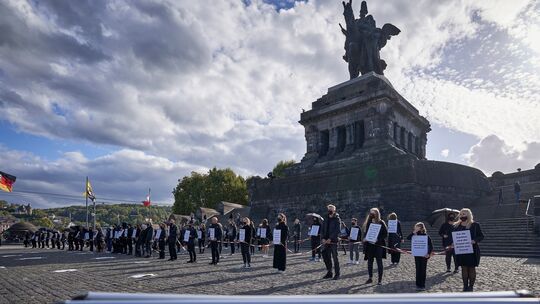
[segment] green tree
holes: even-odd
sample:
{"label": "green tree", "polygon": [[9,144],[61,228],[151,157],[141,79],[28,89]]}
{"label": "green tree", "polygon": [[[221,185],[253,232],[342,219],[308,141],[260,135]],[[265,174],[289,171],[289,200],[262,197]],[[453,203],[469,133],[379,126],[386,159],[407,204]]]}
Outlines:
{"label": "green tree", "polygon": [[284,170],[294,165],[296,161],[292,160],[285,161],[281,160],[283,161],[279,161],[275,166],[272,171],[272,174],[276,177],[283,177],[284,175]]}
{"label": "green tree", "polygon": [[246,182],[242,176],[235,174],[231,168],[221,169],[213,168],[205,174],[201,174],[193,171],[190,176],[186,176],[181,179],[173,192],[175,200],[173,207],[173,212],[179,214],[189,214],[195,211],[199,207],[215,208],[220,201],[228,201],[241,204],[247,204],[248,196]]}
{"label": "green tree", "polygon": [[53,228],[54,224],[53,223],[50,219],[46,217],[41,217],[43,218],[35,218],[30,221],[33,224],[37,227]]}

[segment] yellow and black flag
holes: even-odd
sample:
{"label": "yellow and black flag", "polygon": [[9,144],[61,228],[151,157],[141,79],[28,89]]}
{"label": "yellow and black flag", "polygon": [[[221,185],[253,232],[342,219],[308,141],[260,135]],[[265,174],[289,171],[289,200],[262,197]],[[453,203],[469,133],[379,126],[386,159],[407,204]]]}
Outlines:
{"label": "yellow and black flag", "polygon": [[92,200],[93,201],[95,200],[95,196],[93,191],[89,180],[87,178],[86,187],[86,193],[85,191],[84,196]]}
{"label": "yellow and black flag", "polygon": [[2,190],[8,192],[12,192],[12,187],[16,180],[16,177],[12,175],[0,171],[0,190]]}

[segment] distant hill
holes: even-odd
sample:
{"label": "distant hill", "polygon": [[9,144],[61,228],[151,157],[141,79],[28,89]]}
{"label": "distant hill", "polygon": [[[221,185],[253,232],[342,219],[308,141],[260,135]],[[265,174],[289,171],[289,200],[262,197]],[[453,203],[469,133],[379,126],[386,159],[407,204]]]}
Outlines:
{"label": "distant hill", "polygon": [[[112,205],[96,205],[96,224],[104,227],[118,223],[124,222],[133,224],[142,223],[149,217],[155,223],[167,220],[172,211],[172,206],[153,206],[145,207],[141,204],[116,204]],[[34,216],[39,217],[40,215],[49,217],[55,222],[68,224],[71,215],[71,221],[77,224],[85,224],[86,220],[86,206],[70,206],[66,207],[45,209],[34,209]],[[90,223],[92,223],[92,219],[91,215],[92,209],[91,205],[89,209],[90,217]]]}

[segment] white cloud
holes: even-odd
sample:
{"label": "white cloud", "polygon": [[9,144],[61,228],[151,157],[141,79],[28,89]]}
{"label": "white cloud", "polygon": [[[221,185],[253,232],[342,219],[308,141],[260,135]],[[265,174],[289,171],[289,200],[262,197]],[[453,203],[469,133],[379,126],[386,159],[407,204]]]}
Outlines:
{"label": "white cloud", "polygon": [[536,142],[524,143],[525,149],[521,151],[516,150],[495,135],[491,135],[484,138],[477,144],[473,146],[465,156],[468,164],[480,169],[489,176],[495,171],[499,171],[506,173],[516,172],[518,168],[525,170],[531,169],[540,163],[540,142]]}
{"label": "white cloud", "polygon": [[[0,106],[2,117],[21,131],[60,140],[67,139],[114,146],[123,151],[111,155],[147,162],[149,154],[156,157],[161,169],[178,164],[188,167],[231,167],[241,174],[266,174],[277,161],[292,158],[299,160],[305,151],[302,127],[297,123],[301,107],[306,109],[332,85],[347,80],[347,66],[341,59],[344,39],[337,24],[343,20],[341,3],[328,1],[297,2],[293,8],[279,10],[259,0],[247,6],[241,1],[186,1],[151,2],[104,1],[78,2],[40,1],[38,6],[19,1],[0,2]],[[533,117],[539,117],[540,79],[536,70],[540,65],[539,56],[529,53],[536,45],[531,39],[534,28],[530,26],[538,16],[535,1],[518,1],[507,8],[496,3],[471,1],[409,1],[368,2],[368,7],[380,26],[390,21],[403,31],[387,43],[380,56],[388,62],[387,75],[397,89],[432,121],[448,128],[472,134],[480,138],[495,134],[515,149],[525,150],[523,142],[540,141],[540,125]],[[49,178],[41,168],[54,166],[63,161],[88,169],[84,155],[73,154],[56,161],[36,160],[42,180]],[[123,171],[116,171],[117,183],[122,186]],[[354,11],[358,13],[360,2],[356,1]],[[146,157],[136,157],[136,151]]]}
{"label": "white cloud", "polygon": [[442,157],[447,158],[449,155],[450,150],[448,149],[443,149],[440,154]]}

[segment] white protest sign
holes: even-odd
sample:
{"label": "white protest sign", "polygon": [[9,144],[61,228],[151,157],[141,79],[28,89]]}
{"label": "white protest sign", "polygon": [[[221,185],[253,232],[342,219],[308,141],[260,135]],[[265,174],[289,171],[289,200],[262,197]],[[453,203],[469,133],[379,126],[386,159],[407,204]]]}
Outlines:
{"label": "white protest sign", "polygon": [[115,231],[114,233],[114,237],[115,239],[119,238],[119,231]]}
{"label": "white protest sign", "polygon": [[274,229],[273,234],[273,244],[281,244],[281,229]]}
{"label": "white protest sign", "polygon": [[198,229],[197,234],[198,239],[202,239],[202,232],[203,231],[199,230]]}
{"label": "white protest sign", "polygon": [[241,242],[245,242],[245,238],[246,230],[244,229],[240,229],[239,232],[239,236],[238,240]]}
{"label": "white protest sign", "polygon": [[210,240],[215,240],[215,228],[209,228],[209,236]]}
{"label": "white protest sign", "polygon": [[135,229],[133,229],[132,236],[130,237],[135,238],[136,238],[136,236],[137,230]]}
{"label": "white protest sign", "polygon": [[413,256],[423,257],[424,256],[428,254],[428,239],[427,235],[413,235],[411,241],[411,252]]}
{"label": "white protest sign", "polygon": [[261,235],[261,228],[257,228],[257,236],[260,237]]}
{"label": "white protest sign", "polygon": [[350,232],[350,236],[349,236],[351,240],[355,241],[358,240],[359,230],[361,230],[357,227],[352,227]]}
{"label": "white protest sign", "polygon": [[312,225],[310,231],[309,235],[312,236],[316,236],[318,235],[320,226],[318,225]]}
{"label": "white protest sign", "polygon": [[388,223],[388,233],[397,233],[397,225],[398,221],[396,220],[389,220]]}
{"label": "white protest sign", "polygon": [[262,238],[266,238],[267,234],[267,228],[260,228],[260,237]]}
{"label": "white protest sign", "polygon": [[89,234],[87,231],[84,235],[84,239],[87,240],[89,239]]}
{"label": "white protest sign", "polygon": [[467,254],[473,253],[473,247],[471,241],[471,235],[469,230],[464,230],[462,231],[456,231],[452,232],[453,243],[454,245],[454,250],[456,255]]}
{"label": "white protest sign", "polygon": [[184,233],[184,242],[189,242],[189,237],[190,239],[191,232],[190,230],[186,230]]}
{"label": "white protest sign", "polygon": [[155,235],[154,239],[155,237],[155,239],[159,239],[161,235],[161,229],[157,229]]}
{"label": "white protest sign", "polygon": [[110,230],[109,233],[109,238],[113,238],[113,230]]}
{"label": "white protest sign", "polygon": [[377,241],[378,236],[381,229],[382,224],[377,224],[371,223],[369,227],[368,231],[366,235],[366,241],[372,243],[376,243]]}

